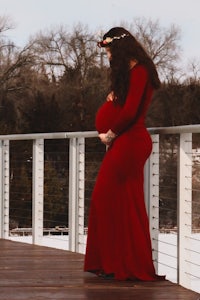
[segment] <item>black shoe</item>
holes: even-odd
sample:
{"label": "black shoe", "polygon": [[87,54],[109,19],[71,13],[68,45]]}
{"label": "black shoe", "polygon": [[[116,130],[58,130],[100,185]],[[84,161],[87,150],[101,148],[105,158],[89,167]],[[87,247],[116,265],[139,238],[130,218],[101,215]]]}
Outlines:
{"label": "black shoe", "polygon": [[109,280],[114,279],[114,273],[110,273],[108,274],[104,273],[100,273],[98,276],[104,279],[105,279]]}

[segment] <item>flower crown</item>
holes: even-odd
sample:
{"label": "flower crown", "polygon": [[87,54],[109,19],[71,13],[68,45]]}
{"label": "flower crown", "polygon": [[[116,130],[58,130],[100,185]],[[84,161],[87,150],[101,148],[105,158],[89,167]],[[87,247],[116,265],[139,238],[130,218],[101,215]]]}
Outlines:
{"label": "flower crown", "polygon": [[105,47],[111,43],[114,41],[112,40],[118,40],[123,38],[129,36],[129,34],[125,34],[125,33],[119,36],[109,37],[107,37],[103,40],[99,42],[98,41],[98,46],[101,47]]}

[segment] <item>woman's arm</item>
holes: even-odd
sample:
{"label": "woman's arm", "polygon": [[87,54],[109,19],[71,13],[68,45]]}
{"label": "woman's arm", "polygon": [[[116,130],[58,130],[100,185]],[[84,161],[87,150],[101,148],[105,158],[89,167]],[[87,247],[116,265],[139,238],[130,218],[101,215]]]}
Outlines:
{"label": "woman's arm", "polygon": [[138,66],[134,68],[131,72],[130,84],[126,100],[122,110],[118,117],[116,121],[113,125],[110,130],[117,135],[123,132],[124,131],[131,125],[135,118],[141,101],[148,78],[148,74],[146,69],[143,66],[139,65]]}

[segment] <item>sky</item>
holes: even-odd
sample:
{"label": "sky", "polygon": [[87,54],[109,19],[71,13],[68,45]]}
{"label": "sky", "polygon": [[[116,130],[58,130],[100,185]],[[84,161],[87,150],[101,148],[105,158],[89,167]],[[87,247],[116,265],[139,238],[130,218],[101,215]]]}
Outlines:
{"label": "sky", "polygon": [[41,30],[49,29],[58,26],[63,25],[70,28],[79,23],[86,25],[93,31],[103,29],[108,30],[114,26],[119,26],[121,22],[125,22],[129,23],[133,22],[134,18],[143,18],[150,19],[154,21],[159,21],[161,26],[165,28],[169,28],[173,24],[177,25],[181,31],[181,38],[180,43],[182,50],[182,60],[186,61],[195,58],[199,60],[200,56],[200,0],[110,0],[21,0],[0,0],[0,16],[9,16],[15,25],[15,29],[9,31],[8,35],[18,46],[23,47],[27,43],[30,36],[35,34]]}

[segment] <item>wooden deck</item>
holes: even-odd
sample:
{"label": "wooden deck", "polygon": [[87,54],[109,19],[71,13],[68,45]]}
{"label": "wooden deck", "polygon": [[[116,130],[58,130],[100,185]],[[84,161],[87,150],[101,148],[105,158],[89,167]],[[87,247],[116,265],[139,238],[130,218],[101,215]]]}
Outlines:
{"label": "wooden deck", "polygon": [[168,281],[160,282],[121,282],[110,280],[101,279],[91,274],[83,272],[83,255],[62,250],[9,241],[0,239],[0,300],[54,300],[61,299],[65,300],[69,299],[71,300],[75,299],[106,300],[106,299],[113,300],[127,299],[144,300],[195,300],[200,299],[200,295],[194,292],[190,291]]}

